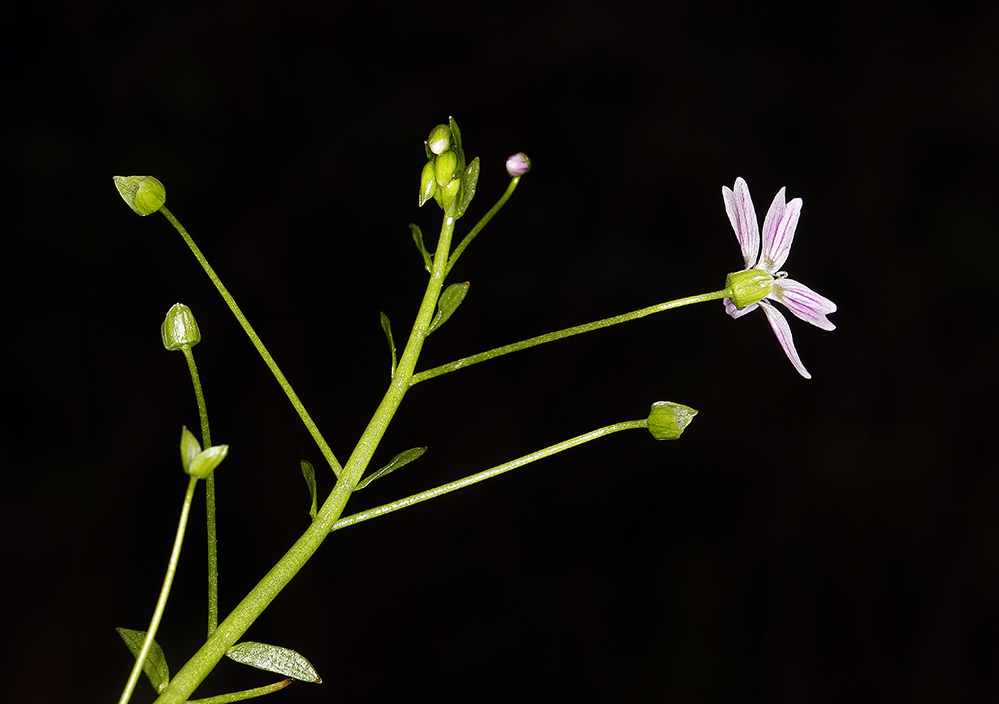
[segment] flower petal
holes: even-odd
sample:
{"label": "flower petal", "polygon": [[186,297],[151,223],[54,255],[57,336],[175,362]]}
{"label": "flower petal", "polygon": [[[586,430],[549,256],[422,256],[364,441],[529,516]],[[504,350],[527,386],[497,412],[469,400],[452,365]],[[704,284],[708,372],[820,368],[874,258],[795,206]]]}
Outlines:
{"label": "flower petal", "polygon": [[735,180],[734,190],[724,186],[722,190],[727,214],[740,244],[746,268],[752,268],[759,252],[760,239],[758,222],[748,187],[744,179],[740,177]]}
{"label": "flower petal", "polygon": [[723,300],[726,312],[734,319],[741,317],[757,308],[758,304],[752,304],[747,306],[740,310],[735,305],[728,297]]}
{"label": "flower petal", "polygon": [[772,328],[787,356],[798,372],[806,379],[811,379],[810,375],[802,363],[795,349],[791,332],[786,320],[782,314],[774,307],[765,301],[761,301],[760,305],[766,314]]}
{"label": "flower petal", "polygon": [[773,200],[764,222],[762,254],[758,268],[762,268],[772,274],[776,273],[783,265],[787,259],[800,215],[802,204],[801,198],[796,198],[785,204],[785,188],[781,188]]}
{"label": "flower petal", "polygon": [[827,315],[837,310],[836,304],[829,299],[822,296],[803,284],[795,280],[784,278],[776,280],[770,297],[782,302],[797,317],[824,330],[831,331],[837,327],[827,319]]}

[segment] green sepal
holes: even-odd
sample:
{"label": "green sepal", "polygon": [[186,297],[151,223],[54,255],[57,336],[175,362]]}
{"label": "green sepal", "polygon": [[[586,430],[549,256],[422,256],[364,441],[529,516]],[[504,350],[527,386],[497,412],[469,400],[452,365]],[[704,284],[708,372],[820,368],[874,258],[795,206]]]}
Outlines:
{"label": "green sepal", "polygon": [[362,480],[358,483],[354,490],[359,490],[365,487],[375,480],[385,476],[390,473],[416,460],[426,452],[427,447],[415,447],[398,454],[386,465]]}
{"label": "green sepal", "polygon": [[310,517],[313,519],[317,516],[317,490],[314,467],[311,463],[305,460],[301,460],[301,469],[311,497]]}
{"label": "green sepal", "polygon": [[200,444],[193,434],[184,426],[182,426],[182,436],[180,445],[182,464],[184,471],[189,473],[189,469],[194,459],[202,452]]}
{"label": "green sepal", "polygon": [[428,160],[432,163],[436,155],[432,151],[429,144],[429,140],[425,140],[424,143],[426,155]]}
{"label": "green sepal", "polygon": [[226,656],[235,661],[255,668],[276,673],[302,681],[316,683],[321,683],[322,679],[308,660],[293,650],[258,642],[246,641],[235,645],[226,652]]}
{"label": "green sepal", "polygon": [[[425,246],[423,240],[422,232],[416,224],[410,222],[409,226],[412,232],[413,239],[416,246],[423,258],[426,271],[430,273],[432,266],[432,258]],[[435,191],[435,199],[437,195]]]}
{"label": "green sepal", "polygon": [[390,378],[394,378],[394,375],[397,364],[397,353],[391,329],[389,318],[384,312],[380,312],[380,318],[381,326],[386,337],[390,349],[391,361]]}
{"label": "green sepal", "polygon": [[[160,646],[153,640],[145,661],[143,665],[143,671],[157,694],[161,693],[167,686],[170,680],[169,669],[163,652]],[[118,627],[116,630],[134,657],[138,658],[143,646],[147,632]]]}
{"label": "green sepal", "polygon": [[191,462],[187,469],[187,473],[200,479],[206,479],[225,458],[228,452],[229,446],[225,444],[207,448],[196,456]]}
{"label": "green sepal", "polygon": [[438,304],[438,309],[427,331],[428,335],[434,331],[446,322],[465,299],[471,283],[467,282],[452,284],[441,294]]}
{"label": "green sepal", "polygon": [[477,156],[462,173],[461,178],[461,197],[455,217],[457,219],[462,217],[475,194],[480,170],[480,161]]}

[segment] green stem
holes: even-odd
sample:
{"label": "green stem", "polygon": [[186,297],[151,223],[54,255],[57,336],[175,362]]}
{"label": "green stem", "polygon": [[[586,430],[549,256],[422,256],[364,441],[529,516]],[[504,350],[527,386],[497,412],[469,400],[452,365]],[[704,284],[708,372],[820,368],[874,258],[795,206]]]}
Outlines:
{"label": "green stem", "polygon": [[510,183],[502,196],[474,227],[462,240],[451,255],[445,273],[445,278],[460,256],[478,234],[499,211],[503,207],[514,191],[519,183],[521,177],[517,176],[512,178]]}
{"label": "green stem", "polygon": [[156,606],[142,646],[121,697],[119,704],[126,704],[133,692],[144,663],[147,657],[162,618],[166,603],[176,571],[190,510],[197,478],[192,476],[187,488],[173,547],[169,561],[167,570]]}
{"label": "green stem", "polygon": [[[208,612],[208,635],[210,636],[218,625],[218,570],[215,487],[215,473],[211,472],[206,479],[207,556],[208,560],[208,597],[209,601]],[[186,345],[180,348],[187,361],[198,405],[203,448],[211,447],[211,438],[206,404],[191,345]]]}
{"label": "green stem", "polygon": [[258,336],[204,256],[185,229],[164,205],[159,210],[181,235],[231,310],[288,397],[334,472],[339,476],[342,470],[341,466],[295,392]]}
{"label": "green stem", "polygon": [[731,291],[727,289],[721,291],[682,298],[623,314],[545,334],[466,357],[413,375],[411,385],[497,357],[539,345],[633,320],[663,311],[691,304],[724,298],[731,296]]}
{"label": "green stem", "polygon": [[514,460],[463,478],[378,507],[366,510],[338,520],[330,530],[337,530],[426,501],[491,478],[598,438],[624,430],[648,427],[646,419],[618,423],[594,430],[529,454]]}
{"label": "green stem", "polygon": [[[444,279],[447,256],[453,234],[455,202],[445,214],[438,246],[439,257],[435,258],[429,282],[414,325],[390,386],[361,437],[350,458],[344,466],[332,491],[315,518],[303,534],[218,627],[198,651],[177,673],[157,700],[156,704],[182,704],[222,658],[317,550],[341,514],[354,488],[360,479],[391,420],[410,386],[412,376],[439,298]],[[336,612],[355,610],[356,603],[350,594],[330,594],[330,605],[334,612],[331,622],[337,622]]]}

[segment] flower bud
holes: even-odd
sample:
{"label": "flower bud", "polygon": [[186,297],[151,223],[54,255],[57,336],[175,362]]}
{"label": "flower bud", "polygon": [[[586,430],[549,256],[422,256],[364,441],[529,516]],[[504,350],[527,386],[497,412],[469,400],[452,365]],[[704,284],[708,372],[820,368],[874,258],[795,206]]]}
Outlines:
{"label": "flower bud", "polygon": [[178,303],[170,308],[161,326],[161,334],[164,346],[169,351],[192,347],[200,342],[201,338],[200,331],[192,312],[188,306]]}
{"label": "flower bud", "polygon": [[438,188],[435,176],[435,164],[432,162],[428,162],[424,165],[421,177],[421,182],[419,200],[420,207],[433,197]]}
{"label": "flower bud", "polygon": [[438,189],[437,195],[439,195],[438,204],[446,211],[459,192],[461,184],[461,179],[454,179],[445,187]]}
{"label": "flower bud", "polygon": [[773,287],[774,277],[765,271],[758,269],[752,269],[731,273],[726,277],[725,288],[731,293],[728,297],[738,310],[757,303],[771,293]]}
{"label": "flower bud", "polygon": [[165,203],[166,196],[165,187],[159,180],[151,176],[132,176],[126,177],[114,176],[113,179],[120,194],[128,205],[141,217],[158,211]]}
{"label": "flower bud", "polygon": [[671,402],[655,402],[652,407],[646,423],[651,434],[658,440],[677,439],[698,412],[687,406]]}
{"label": "flower bud", "polygon": [[457,156],[454,151],[446,151],[437,156],[435,163],[435,176],[438,183],[441,187],[445,187],[449,185],[454,177],[454,173],[458,164]]}
{"label": "flower bud", "polygon": [[185,471],[189,474],[200,479],[206,479],[225,458],[229,449],[228,445],[211,446],[195,456]]}
{"label": "flower bud", "polygon": [[512,177],[518,177],[527,173],[531,167],[531,162],[525,153],[521,152],[509,157],[506,162],[506,167],[508,174]]}
{"label": "flower bud", "polygon": [[451,138],[451,131],[448,125],[441,124],[432,129],[427,141],[428,146],[431,152],[436,155],[440,155],[449,149]]}

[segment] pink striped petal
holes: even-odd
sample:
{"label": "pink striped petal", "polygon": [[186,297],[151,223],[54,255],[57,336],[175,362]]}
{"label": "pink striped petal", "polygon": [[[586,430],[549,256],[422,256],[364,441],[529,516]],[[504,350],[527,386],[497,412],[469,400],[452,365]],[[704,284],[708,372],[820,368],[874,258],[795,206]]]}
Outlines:
{"label": "pink striped petal", "polygon": [[772,274],[776,274],[786,261],[791,247],[795,231],[800,215],[802,201],[799,197],[785,204],[785,188],[781,188],[773,200],[764,222],[762,254],[758,268],[762,268]]}
{"label": "pink striped petal", "polygon": [[730,299],[726,298],[723,301],[726,311],[734,320],[741,317],[757,308],[758,304],[752,304],[740,310],[732,303]]}
{"label": "pink striped petal", "polygon": [[822,296],[800,282],[785,278],[779,278],[775,280],[773,291],[770,296],[784,304],[795,316],[820,328],[829,331],[833,330],[837,327],[827,319],[827,315],[837,310],[836,304],[829,299]]}
{"label": "pink striped petal", "polygon": [[746,268],[750,269],[755,262],[759,252],[760,238],[758,222],[748,187],[744,179],[740,177],[735,180],[734,190],[724,186],[722,190],[727,214],[740,244]]}
{"label": "pink striped petal", "polygon": [[783,315],[773,306],[765,301],[761,301],[760,305],[763,309],[774,332],[785,353],[798,372],[806,379],[812,378],[805,368],[796,351],[789,326]]}

